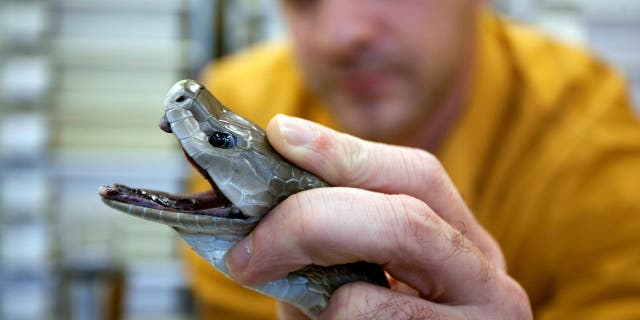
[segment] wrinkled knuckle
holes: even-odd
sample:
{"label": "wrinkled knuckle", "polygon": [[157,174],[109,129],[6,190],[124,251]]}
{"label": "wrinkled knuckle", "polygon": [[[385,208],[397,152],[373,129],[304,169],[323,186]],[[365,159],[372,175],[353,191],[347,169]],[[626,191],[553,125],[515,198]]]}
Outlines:
{"label": "wrinkled knuckle", "polygon": [[299,192],[287,198],[282,204],[284,205],[283,210],[287,212],[286,216],[281,218],[281,229],[291,233],[291,237],[297,241],[298,243],[303,245],[313,240],[308,239],[310,234],[309,229],[314,225],[309,219],[314,216],[308,212],[313,209],[313,205],[311,203],[310,195],[306,192]]}
{"label": "wrinkled knuckle", "polygon": [[437,157],[431,153],[423,150],[415,149],[417,151],[413,155],[415,158],[415,162],[418,166],[417,170],[417,178],[424,182],[429,186],[440,182],[443,176],[445,171],[443,166]]}
{"label": "wrinkled knuckle", "polygon": [[[312,189],[292,195],[287,200],[291,199],[291,207],[289,209],[291,212],[291,220],[287,222],[287,228],[293,232],[293,238],[304,252],[313,252],[321,244],[327,243],[328,234],[325,229],[328,223],[327,208],[323,205],[330,201],[324,198],[331,196],[325,194],[331,190],[325,189]],[[282,227],[281,230],[286,230]]]}
{"label": "wrinkled knuckle", "polygon": [[419,149],[415,149],[415,156],[420,164],[421,163],[425,171],[432,172],[438,172],[443,171],[443,166],[438,158],[433,154],[427,151]]}
{"label": "wrinkled knuckle", "polygon": [[506,310],[504,310],[504,315],[510,319],[523,320],[529,320],[533,318],[532,311],[529,298],[524,289],[513,279],[509,278],[509,282],[508,287],[509,287],[508,294],[511,303],[507,304]]}
{"label": "wrinkled knuckle", "polygon": [[340,155],[339,153],[341,164],[337,173],[336,180],[342,184],[355,185],[360,185],[359,181],[367,177],[366,171],[368,163],[370,160],[370,154],[367,150],[363,140],[346,134],[341,134]]}
{"label": "wrinkled knuckle", "polygon": [[486,310],[482,313],[487,317],[498,319],[505,319],[528,320],[533,319],[533,314],[529,298],[525,291],[514,279],[503,273],[498,284],[500,289],[496,291],[494,290],[497,294],[487,296],[483,309]]}
{"label": "wrinkled knuckle", "polygon": [[[415,219],[421,220],[430,218],[427,215],[429,208],[424,202],[412,196],[403,194],[397,194],[395,195],[389,195],[394,208],[397,214],[401,214],[406,216],[405,218],[410,222],[414,222]],[[397,212],[399,211],[403,213]]]}
{"label": "wrinkled knuckle", "polygon": [[398,194],[400,195],[390,195],[395,221],[398,226],[391,229],[395,231],[396,240],[402,243],[408,240],[420,243],[424,242],[424,238],[430,229],[435,228],[436,221],[436,216],[426,203],[412,196]]}
{"label": "wrinkled knuckle", "polygon": [[373,290],[370,285],[359,283],[351,283],[339,288],[333,295],[329,306],[323,315],[322,319],[440,319],[439,314],[427,304],[407,296],[383,291],[385,289]]}

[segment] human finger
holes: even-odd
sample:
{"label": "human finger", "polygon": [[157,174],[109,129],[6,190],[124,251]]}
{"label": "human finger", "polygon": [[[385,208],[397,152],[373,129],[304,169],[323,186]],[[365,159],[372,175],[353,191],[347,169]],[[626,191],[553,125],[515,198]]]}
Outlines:
{"label": "human finger", "polygon": [[493,300],[487,300],[483,303],[471,305],[438,303],[426,300],[410,295],[404,294],[385,288],[367,283],[360,282],[347,284],[337,289],[332,296],[325,311],[320,315],[320,319],[459,319],[463,320],[476,319],[532,319],[531,311],[526,296],[520,288],[510,288],[502,291],[503,295]]}
{"label": "human finger", "polygon": [[297,165],[323,178],[331,185],[360,188],[385,193],[410,195],[426,203],[448,223],[464,233],[488,258],[492,263],[500,268],[505,266],[503,255],[495,241],[485,229],[481,227],[466,205],[438,159],[430,153],[420,149],[390,145],[366,141],[353,136],[335,131],[307,120],[280,115],[276,115],[269,124],[267,131],[270,142],[279,153]]}
{"label": "human finger", "polygon": [[463,311],[458,308],[450,306],[438,304],[413,296],[404,294],[385,288],[366,283],[361,282],[357,283],[350,283],[339,288],[332,296],[326,308],[320,316],[320,319],[465,319]]}
{"label": "human finger", "polygon": [[424,297],[441,301],[470,302],[493,291],[496,269],[463,234],[445,222],[420,200],[406,195],[389,195],[360,189],[335,187],[310,190],[296,194],[288,198],[275,208],[261,221],[250,235],[231,249],[227,255],[227,262],[234,280],[246,284],[257,284],[278,278],[309,264],[325,266],[363,261],[379,264],[396,279],[411,285]]}

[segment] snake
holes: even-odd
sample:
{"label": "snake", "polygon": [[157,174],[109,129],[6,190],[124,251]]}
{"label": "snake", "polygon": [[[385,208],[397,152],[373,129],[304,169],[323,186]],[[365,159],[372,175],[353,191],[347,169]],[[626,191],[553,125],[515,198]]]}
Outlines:
{"label": "snake", "polygon": [[[230,277],[225,258],[227,251],[252,231],[255,227],[272,209],[289,196],[309,189],[331,187],[318,177],[296,166],[278,154],[270,144],[264,131],[257,125],[227,108],[202,84],[196,80],[185,79],[174,84],[167,93],[164,104],[164,112],[159,125],[162,130],[175,136],[187,159],[211,185],[212,189],[196,194],[177,194],[116,184],[101,186],[98,193],[105,204],[124,213],[169,226],[200,256],[225,275]],[[362,261],[332,266],[308,265],[281,278],[258,285],[247,287],[295,306],[310,318],[317,318],[326,307],[333,292],[346,283],[362,281],[388,287],[388,282],[381,266]]]}

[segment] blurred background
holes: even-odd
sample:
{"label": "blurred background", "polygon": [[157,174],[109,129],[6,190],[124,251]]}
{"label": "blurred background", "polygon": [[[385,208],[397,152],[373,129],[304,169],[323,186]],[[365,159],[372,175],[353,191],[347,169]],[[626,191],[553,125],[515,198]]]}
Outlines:
{"label": "blurred background", "polygon": [[[173,83],[182,78],[197,78],[200,70],[208,61],[235,52],[256,42],[284,37],[276,0],[47,0],[0,0],[0,319],[189,319],[193,317],[190,296],[180,262],[178,239],[171,229],[157,224],[147,223],[109,209],[100,202],[97,192],[98,186],[115,182],[173,192],[182,191],[189,170],[173,137],[157,129],[165,93]],[[640,0],[499,0],[492,4],[504,14],[532,24],[554,36],[578,45],[587,46],[622,70],[629,80],[637,106],[640,102]]]}

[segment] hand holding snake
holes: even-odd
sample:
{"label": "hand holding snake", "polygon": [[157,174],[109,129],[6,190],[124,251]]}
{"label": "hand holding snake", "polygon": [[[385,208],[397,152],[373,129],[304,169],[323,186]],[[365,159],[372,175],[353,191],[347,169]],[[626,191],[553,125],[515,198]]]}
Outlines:
{"label": "hand holding snake", "polygon": [[[258,283],[279,277],[308,264],[331,265],[360,261],[372,262],[380,265],[396,280],[405,284],[392,286],[398,288],[408,286],[414,290],[396,290],[359,282],[350,283],[336,289],[322,317],[331,319],[382,318],[522,319],[531,317],[526,295],[520,286],[505,272],[504,262],[500,249],[488,233],[480,226],[466,206],[442,167],[433,155],[421,150],[369,142],[337,132],[308,121],[280,115],[273,119],[267,129],[268,139],[278,152],[293,163],[319,176],[335,187],[315,189],[295,194],[286,199],[261,221],[250,235],[230,250],[227,260],[234,279],[242,283]],[[296,310],[283,305],[280,309],[282,317],[287,318],[297,314]]]}

